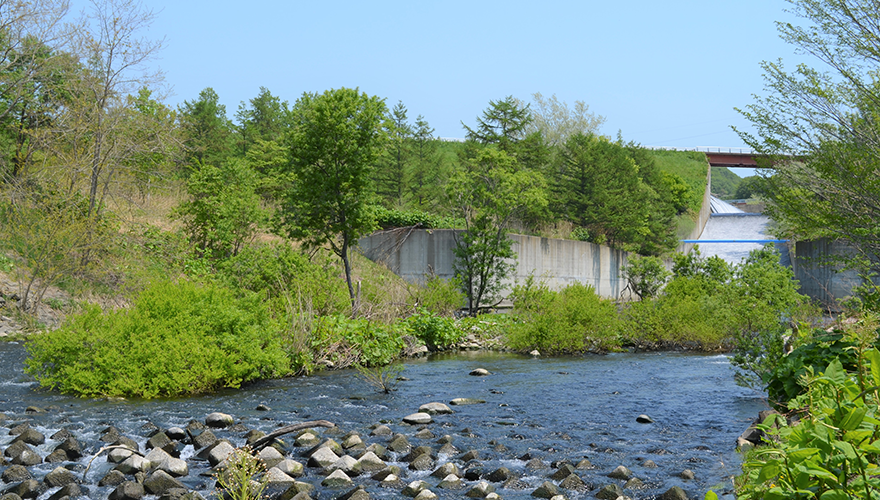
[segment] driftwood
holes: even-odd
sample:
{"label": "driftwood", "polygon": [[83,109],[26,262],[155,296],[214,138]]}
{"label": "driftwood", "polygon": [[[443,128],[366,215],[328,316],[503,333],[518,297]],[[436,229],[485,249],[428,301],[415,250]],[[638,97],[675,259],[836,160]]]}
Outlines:
{"label": "driftwood", "polygon": [[307,421],[282,427],[277,430],[270,433],[251,444],[252,451],[258,451],[271,443],[275,439],[286,434],[304,429],[315,427],[326,427],[328,428],[335,427],[334,423],[324,420],[317,420],[313,421]]}
{"label": "driftwood", "polygon": [[99,455],[105,451],[113,450],[114,449],[123,448],[130,451],[134,454],[144,457],[144,453],[133,449],[125,445],[111,445],[104,447],[100,448],[93,458],[89,461],[85,470],[83,473],[83,481],[85,481],[86,475],[93,462]]}

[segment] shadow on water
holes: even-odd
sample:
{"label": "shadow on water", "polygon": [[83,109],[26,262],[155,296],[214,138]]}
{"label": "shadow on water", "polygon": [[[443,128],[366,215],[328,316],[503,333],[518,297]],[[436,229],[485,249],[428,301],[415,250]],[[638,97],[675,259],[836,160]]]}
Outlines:
{"label": "shadow on water", "polygon": [[[526,498],[552,471],[529,471],[521,457],[528,453],[545,461],[589,459],[595,467],[580,474],[583,479],[597,487],[617,481],[605,477],[616,467],[624,464],[648,487],[627,492],[633,499],[659,495],[675,484],[683,488],[693,497],[701,497],[708,488],[730,484],[730,476],[739,473],[739,456],[734,450],[736,438],[764,406],[761,395],[735,385],[728,358],[722,355],[697,355],[677,353],[612,354],[540,359],[505,353],[466,353],[408,360],[402,375],[406,378],[391,395],[380,394],[349,370],[321,373],[314,376],[260,382],[241,389],[194,398],[113,402],[73,398],[39,390],[22,372],[25,351],[19,344],[0,345],[0,411],[6,412],[8,425],[27,419],[48,436],[63,427],[72,428],[91,454],[101,446],[98,433],[110,424],[144,444],[146,438],[143,425],[150,422],[161,428],[183,426],[214,411],[228,412],[249,428],[269,432],[279,426],[311,419],[328,419],[346,431],[356,431],[367,437],[371,425],[381,422],[408,436],[412,444],[437,446],[434,439],[422,441],[413,437],[417,429],[400,421],[424,403],[469,397],[486,403],[454,407],[453,415],[438,415],[428,427],[436,437],[449,434],[459,451],[478,450],[486,471],[504,466],[519,473],[530,488],[523,490],[499,489],[504,499]],[[376,487],[374,480],[358,478],[376,498],[395,498],[400,492]],[[193,471],[184,482],[192,488],[210,490],[212,482]],[[89,472],[89,482],[95,484],[111,466],[99,459]],[[24,415],[26,406],[57,407],[46,415]],[[463,498],[464,491],[433,490],[444,498]],[[427,479],[428,472],[407,472],[404,481]],[[686,482],[677,475],[686,468],[694,471],[697,479]],[[569,498],[593,498],[594,492],[565,492]],[[469,376],[469,372],[480,366],[492,373],[484,377]],[[652,424],[638,424],[635,417],[646,413],[656,421]],[[236,445],[244,444],[243,432],[226,435]],[[40,451],[45,456],[57,443],[47,442]],[[0,436],[0,448],[8,445],[13,436]],[[322,478],[313,474],[302,479],[318,484]],[[269,405],[271,412],[256,411],[259,404]],[[642,466],[648,459],[657,463],[656,469]],[[438,464],[458,457],[439,457]],[[55,467],[44,463],[45,473]]]}

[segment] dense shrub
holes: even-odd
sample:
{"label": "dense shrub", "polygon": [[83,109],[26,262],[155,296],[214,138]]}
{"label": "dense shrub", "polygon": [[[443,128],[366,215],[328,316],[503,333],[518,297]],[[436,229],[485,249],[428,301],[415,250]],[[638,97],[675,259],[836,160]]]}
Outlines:
{"label": "dense shrub", "polygon": [[335,315],[315,318],[312,324],[312,331],[309,337],[314,361],[338,368],[343,368],[357,364],[368,366],[385,365],[399,357],[404,347],[404,329],[398,324],[387,324],[360,318],[354,319],[341,315]]}
{"label": "dense shrub", "polygon": [[380,206],[372,207],[378,226],[384,229],[388,229],[404,227],[417,227],[423,229],[451,229],[461,226],[454,218],[438,216],[438,215],[416,210],[404,210],[390,209]]}
{"label": "dense shrub", "polygon": [[432,313],[424,308],[420,308],[417,313],[409,317],[406,321],[407,325],[416,337],[423,341],[428,348],[432,351],[443,350],[462,340],[466,336],[464,332],[456,327],[454,319],[449,317],[441,317]]}
{"label": "dense shrub", "polygon": [[60,329],[34,337],[27,345],[29,356],[25,369],[44,387],[82,396],[130,396],[151,397],[204,393],[223,387],[237,387],[246,381],[288,374],[288,361],[280,346],[276,325],[270,319],[260,297],[253,295],[237,299],[227,288],[183,282],[178,283],[160,282],[145,290],[130,309],[104,313],[95,306],[87,307],[83,313],[71,316]]}
{"label": "dense shrub", "polygon": [[517,320],[510,328],[507,340],[509,347],[516,350],[525,351],[536,349],[545,354],[554,354],[616,349],[619,345],[617,309],[613,302],[599,297],[592,286],[576,283],[558,292],[550,291],[544,284],[537,284],[530,278],[525,284],[515,288],[511,296],[514,304],[514,313]]}
{"label": "dense shrub", "polygon": [[432,276],[427,280],[423,286],[419,287],[415,290],[415,303],[430,312],[442,316],[451,316],[465,305],[465,297],[461,290],[461,283],[456,279],[447,280],[436,276]]}

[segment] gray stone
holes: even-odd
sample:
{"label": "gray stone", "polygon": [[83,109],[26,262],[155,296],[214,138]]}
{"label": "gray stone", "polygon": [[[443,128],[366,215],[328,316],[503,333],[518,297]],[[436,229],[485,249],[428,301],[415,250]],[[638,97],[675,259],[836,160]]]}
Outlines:
{"label": "gray stone", "polygon": [[566,463],[560,465],[558,469],[550,476],[550,478],[557,481],[561,481],[573,473],[576,468],[570,464]]}
{"label": "gray stone", "polygon": [[462,474],[458,467],[452,462],[446,462],[432,472],[430,476],[438,478],[444,478],[451,474],[460,477],[462,476]]}
{"label": "gray stone", "polygon": [[211,466],[216,466],[228,458],[229,455],[235,451],[235,449],[229,442],[223,441],[219,441],[207,454],[207,458]]}
{"label": "gray stone", "polygon": [[145,489],[152,494],[160,495],[172,488],[186,488],[186,486],[178,480],[173,477],[169,474],[162,470],[156,470],[145,479],[143,483]]}
{"label": "gray stone", "polygon": [[337,498],[337,500],[370,500],[370,495],[365,490],[362,485],[344,494]]}
{"label": "gray stone", "polygon": [[187,432],[183,428],[174,426],[165,430],[165,434],[172,440],[177,441],[184,441],[187,437]]}
{"label": "gray stone", "polygon": [[72,436],[69,436],[61,442],[54,450],[62,450],[66,453],[67,457],[71,460],[75,460],[83,456],[82,450],[82,446],[77,439]]}
{"label": "gray stone", "polygon": [[441,480],[437,486],[438,488],[452,490],[464,488],[464,484],[460,478],[454,474],[450,474]]}
{"label": "gray stone", "polygon": [[576,474],[572,473],[565,478],[561,481],[559,486],[565,489],[574,491],[581,492],[591,489],[590,485],[585,482]]}
{"label": "gray stone", "polygon": [[294,445],[298,447],[307,447],[314,446],[320,442],[320,438],[313,432],[308,431],[301,434],[295,438]]}
{"label": "gray stone", "polygon": [[654,461],[649,459],[650,460],[646,460],[642,465],[647,468],[655,468],[658,466],[657,465]]}
{"label": "gray stone", "polygon": [[358,462],[360,470],[367,472],[382,470],[386,468],[387,464],[378,457],[375,453],[368,451],[358,459]]}
{"label": "gray stone", "polygon": [[396,435],[387,446],[389,450],[399,454],[408,452],[411,447],[408,441],[405,436],[401,435]]}
{"label": "gray stone", "polygon": [[468,490],[464,496],[471,498],[485,498],[491,493],[495,491],[495,487],[489,483],[485,481],[481,481]]}
{"label": "gray stone", "polygon": [[304,471],[304,466],[300,463],[291,459],[285,459],[273,466],[278,469],[287,475],[295,478],[303,475]]}
{"label": "gray stone", "polygon": [[421,491],[429,488],[430,484],[425,481],[421,480],[415,480],[407,485],[403,490],[402,494],[409,497],[415,497]]}
{"label": "gray stone", "polygon": [[431,415],[440,414],[451,414],[454,412],[446,404],[438,402],[432,402],[421,405],[419,408],[419,412],[427,413]]}
{"label": "gray stone", "polygon": [[108,497],[109,500],[140,500],[146,493],[143,485],[139,483],[131,481],[125,481],[110,493]]}
{"label": "gray stone", "polygon": [[414,435],[415,438],[422,439],[432,439],[436,437],[431,430],[427,428],[424,428],[420,430]]}
{"label": "gray stone", "polygon": [[172,440],[163,432],[158,432],[148,439],[146,445],[146,449],[159,448],[163,448],[171,444]]}
{"label": "gray stone", "polygon": [[352,481],[348,475],[344,472],[340,470],[336,470],[326,477],[321,483],[324,486],[330,488],[336,488],[345,487],[351,485]]}
{"label": "gray stone", "polygon": [[13,488],[9,490],[20,496],[22,499],[36,498],[44,492],[46,491],[46,486],[35,479],[28,479],[23,481]]}
{"label": "gray stone", "polygon": [[623,495],[623,492],[619,485],[615,484],[610,484],[603,487],[596,493],[595,497],[605,500],[615,500],[619,497]]}
{"label": "gray stone", "polygon": [[630,479],[632,477],[632,473],[629,469],[622,465],[615,468],[612,472],[608,474],[608,477],[615,479],[626,480]]}
{"label": "gray stone", "polygon": [[20,455],[24,450],[32,449],[30,446],[23,442],[12,442],[4,451],[4,455],[10,459],[14,459]]}
{"label": "gray stone", "polygon": [[371,430],[370,435],[375,436],[380,436],[391,435],[392,433],[391,429],[385,425],[378,425]]}
{"label": "gray stone", "polygon": [[46,474],[46,475],[43,479],[44,483],[50,488],[59,487],[75,482],[76,478],[72,472],[63,467],[58,467]]}
{"label": "gray stone", "polygon": [[681,488],[677,486],[674,486],[662,494],[658,498],[661,500],[688,500],[688,497],[685,491]]}
{"label": "gray stone", "polygon": [[432,417],[427,413],[418,412],[409,415],[403,418],[403,422],[412,425],[419,425],[428,424],[432,422]]}
{"label": "gray stone", "polygon": [[344,439],[341,444],[342,448],[346,450],[360,446],[364,446],[363,440],[361,439],[359,435],[353,434]]}
{"label": "gray stone", "polygon": [[350,477],[359,475],[361,472],[358,466],[358,462],[352,457],[348,455],[344,455],[337,460],[325,469],[329,471],[340,470],[344,472]]}
{"label": "gray stone", "polygon": [[575,465],[575,469],[578,470],[585,470],[592,469],[593,467],[592,463],[587,459],[582,459]]}
{"label": "gray stone", "polygon": [[216,436],[212,431],[208,430],[204,430],[192,438],[192,443],[195,450],[198,450],[209,447],[215,444],[219,440]]}
{"label": "gray stone", "polygon": [[62,450],[55,450],[49,454],[44,460],[47,463],[59,463],[68,461],[67,454]]}
{"label": "gray stone", "polygon": [[644,482],[637,478],[632,478],[625,483],[624,488],[627,489],[640,489],[645,487]]}
{"label": "gray stone", "polygon": [[38,446],[44,444],[46,440],[45,436],[38,431],[29,427],[25,429],[13,439],[13,442],[23,442],[30,445],[34,446]]}
{"label": "gray stone", "polygon": [[108,472],[99,482],[98,485],[102,487],[118,486],[126,481],[126,476],[120,471],[113,469]]}
{"label": "gray stone", "polygon": [[681,472],[680,477],[683,479],[688,480],[692,480],[696,477],[693,471],[688,469],[685,469],[685,470]]}
{"label": "gray stone", "polygon": [[490,374],[491,373],[487,370],[482,368],[478,368],[473,370],[469,373],[469,375],[474,376],[486,376]]}
{"label": "gray stone", "polygon": [[214,412],[206,416],[205,420],[205,424],[209,427],[214,428],[226,428],[232,426],[234,423],[234,418],[230,415],[223,413],[218,412]]}
{"label": "gray stone", "polygon": [[558,489],[556,485],[548,481],[544,481],[540,486],[531,493],[531,497],[532,496],[539,498],[545,498],[549,499],[559,494]]}
{"label": "gray stone", "polygon": [[410,470],[421,471],[425,471],[430,470],[434,468],[434,460],[430,454],[422,454],[417,457],[410,463],[408,467]]}
{"label": "gray stone", "polygon": [[502,483],[507,481],[512,478],[511,472],[508,468],[504,467],[500,467],[489,474],[486,479],[492,482],[498,483]]}
{"label": "gray stone", "polygon": [[34,479],[28,468],[22,465],[12,465],[5,469],[0,477],[4,483],[9,483],[20,482],[29,479]]}
{"label": "gray stone", "polygon": [[473,398],[456,398],[450,401],[450,405],[466,405],[483,404],[487,401]]}
{"label": "gray stone", "polygon": [[275,466],[279,463],[284,460],[284,456],[276,449],[270,446],[262,449],[257,456],[263,463],[267,469]]}
{"label": "gray stone", "polygon": [[134,474],[138,472],[145,472],[150,468],[151,464],[141,456],[133,454],[121,462],[114,468],[125,474]]}
{"label": "gray stone", "polygon": [[649,416],[644,414],[637,416],[636,421],[639,423],[647,424],[650,423],[654,423],[653,419]]}
{"label": "gray stone", "polygon": [[415,496],[415,500],[435,500],[439,497],[429,489],[424,489]]}
{"label": "gray stone", "polygon": [[122,447],[120,448],[114,448],[109,451],[107,457],[107,461],[113,463],[119,463],[123,461],[135,453],[132,450],[126,447]]}
{"label": "gray stone", "polygon": [[51,495],[47,500],[55,500],[70,499],[79,497],[84,496],[84,492],[82,488],[76,483],[70,483],[65,485]]}
{"label": "gray stone", "polygon": [[16,457],[12,459],[12,463],[20,465],[29,466],[37,465],[42,463],[42,459],[39,454],[29,448],[24,450]]}
{"label": "gray stone", "polygon": [[321,447],[316,450],[309,458],[307,465],[310,467],[326,468],[330,466],[338,460],[339,456],[328,447]]}
{"label": "gray stone", "polygon": [[294,478],[280,470],[276,467],[271,467],[267,472],[265,477],[268,483],[272,485],[277,485],[284,486],[288,487],[293,485],[296,481]]}

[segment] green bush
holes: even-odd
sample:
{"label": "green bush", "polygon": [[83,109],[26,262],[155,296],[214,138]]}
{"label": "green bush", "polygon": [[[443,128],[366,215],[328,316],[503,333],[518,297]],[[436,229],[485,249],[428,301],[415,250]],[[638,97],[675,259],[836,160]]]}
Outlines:
{"label": "green bush", "polygon": [[592,286],[576,283],[558,292],[549,291],[544,284],[536,285],[530,279],[526,284],[515,288],[511,297],[514,303],[514,314],[517,321],[510,327],[507,342],[510,348],[521,351],[536,349],[545,354],[554,354],[616,349],[619,345],[617,310],[615,304],[598,296]]}
{"label": "green bush", "polygon": [[435,314],[442,316],[451,316],[465,305],[465,297],[461,290],[461,283],[456,279],[446,280],[436,276],[432,276],[426,282],[424,286],[418,288],[415,293],[415,301],[418,305]]}
{"label": "green bush", "polygon": [[29,355],[25,368],[43,387],[86,397],[121,396],[155,397],[206,393],[222,387],[237,387],[247,381],[285,375],[289,372],[289,363],[280,345],[277,326],[270,318],[261,298],[255,295],[237,299],[228,289],[213,285],[200,285],[188,282],[159,282],[142,292],[130,309],[104,313],[96,306],[87,306],[82,313],[71,316],[60,329],[34,337],[27,345]]}
{"label": "green bush", "polygon": [[378,225],[383,229],[388,229],[404,227],[417,227],[423,229],[450,229],[462,226],[461,222],[449,217],[443,217],[425,212],[416,210],[404,210],[390,209],[380,206],[374,206],[372,209]]}
{"label": "green bush", "polygon": [[336,368],[343,368],[355,365],[373,366],[386,365],[399,357],[404,347],[403,328],[396,324],[391,325],[360,318],[354,319],[341,315],[314,318],[309,344],[313,354],[311,358],[320,363],[331,364]]}
{"label": "green bush", "polygon": [[409,317],[406,321],[407,325],[414,335],[425,343],[429,350],[434,351],[444,350],[462,340],[465,336],[464,332],[456,328],[454,319],[447,317],[441,317],[430,312],[424,308],[420,308],[417,313]]}
{"label": "green bush", "polygon": [[634,255],[628,259],[628,263],[624,270],[623,275],[627,282],[630,289],[641,299],[650,298],[656,295],[663,286],[670,275],[663,262],[659,257]]}

